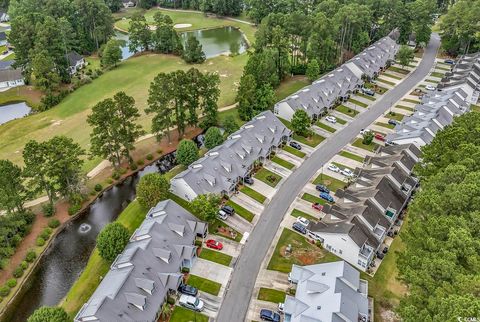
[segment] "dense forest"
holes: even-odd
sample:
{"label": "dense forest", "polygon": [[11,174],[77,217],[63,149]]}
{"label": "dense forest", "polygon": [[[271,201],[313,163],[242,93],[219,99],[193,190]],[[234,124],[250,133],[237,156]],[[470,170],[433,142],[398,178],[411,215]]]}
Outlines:
{"label": "dense forest", "polygon": [[472,112],[457,118],[452,125],[439,132],[431,144],[423,148],[423,161],[416,171],[421,179],[421,187],[409,209],[409,227],[401,234],[406,246],[405,252],[400,255],[398,266],[401,278],[409,285],[409,293],[401,302],[399,313],[404,321],[473,321],[468,319],[480,317],[480,183],[480,113]]}

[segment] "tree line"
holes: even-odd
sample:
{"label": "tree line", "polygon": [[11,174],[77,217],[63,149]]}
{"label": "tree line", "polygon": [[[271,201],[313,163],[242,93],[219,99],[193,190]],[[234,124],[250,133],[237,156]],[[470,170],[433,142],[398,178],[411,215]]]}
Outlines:
{"label": "tree line", "polygon": [[409,219],[407,229],[400,233],[407,249],[399,255],[398,266],[400,277],[408,286],[408,293],[400,302],[399,313],[403,321],[448,321],[467,320],[480,316],[480,298],[478,292],[480,285],[479,273],[480,269],[480,147],[480,131],[478,127],[480,120],[480,112],[471,112],[455,119],[454,123],[438,133],[432,143],[422,149],[422,161],[415,170],[421,180],[422,189],[418,191],[408,210]]}
{"label": "tree line", "polygon": [[243,0],[172,0],[174,1],[166,0],[140,0],[139,5],[143,8],[150,8],[156,5],[163,7],[177,9],[184,9],[199,10],[205,12],[209,12],[217,14],[223,16],[238,16],[242,12],[243,6]]}

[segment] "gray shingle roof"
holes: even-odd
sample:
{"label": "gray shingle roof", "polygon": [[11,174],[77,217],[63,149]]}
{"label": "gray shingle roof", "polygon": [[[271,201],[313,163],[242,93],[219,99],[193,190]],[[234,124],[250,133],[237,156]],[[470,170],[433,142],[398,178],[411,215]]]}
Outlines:
{"label": "gray shingle roof", "polygon": [[22,71],[19,69],[3,69],[5,70],[0,70],[0,82],[10,81],[14,81],[23,79]]}

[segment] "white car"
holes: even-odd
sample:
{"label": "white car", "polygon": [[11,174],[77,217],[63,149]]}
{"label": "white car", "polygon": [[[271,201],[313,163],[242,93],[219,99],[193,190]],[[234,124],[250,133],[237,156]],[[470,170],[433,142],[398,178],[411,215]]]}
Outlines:
{"label": "white car", "polygon": [[310,221],[307,219],[303,217],[297,217],[296,221],[302,225],[306,227],[309,225]]}
{"label": "white car", "polygon": [[222,220],[226,220],[228,218],[228,214],[222,210],[219,210],[217,214],[217,218],[218,218]]}
{"label": "white car", "polygon": [[329,168],[327,169],[334,172],[338,172],[336,173],[340,172],[340,170],[337,166],[333,164],[329,164],[327,168]]}
{"label": "white car", "polygon": [[278,303],[278,312],[281,314],[285,313],[284,312],[284,303]]}
{"label": "white car", "polygon": [[342,170],[341,169],[340,173],[347,177],[353,177],[354,175],[354,173],[349,169],[346,168]]}
{"label": "white car", "polygon": [[202,311],[204,306],[204,302],[196,297],[187,295],[181,295],[179,301],[180,305],[192,310],[197,311]]}
{"label": "white car", "polygon": [[372,131],[368,129],[363,129],[360,131],[360,135],[363,135],[370,132]]}
{"label": "white car", "polygon": [[432,91],[435,91],[436,89],[436,87],[432,85],[427,85],[425,86],[426,90]]}
{"label": "white car", "polygon": [[336,123],[337,121],[335,117],[333,116],[328,116],[324,119],[327,121],[331,123]]}

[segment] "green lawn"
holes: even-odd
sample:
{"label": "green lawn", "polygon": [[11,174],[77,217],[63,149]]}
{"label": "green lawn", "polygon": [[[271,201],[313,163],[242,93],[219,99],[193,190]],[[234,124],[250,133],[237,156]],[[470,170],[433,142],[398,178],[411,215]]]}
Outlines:
{"label": "green lawn", "polygon": [[222,265],[229,266],[233,258],[229,255],[216,251],[209,249],[204,246],[201,251],[199,257],[200,258],[214,262]]}
{"label": "green lawn", "polygon": [[315,133],[312,134],[312,135],[308,137],[304,137],[296,134],[293,135],[293,139],[299,142],[309,146],[311,147],[315,147],[323,141],[325,140],[325,138]]}
{"label": "green lawn", "polygon": [[175,307],[171,316],[169,320],[171,322],[207,322],[209,321],[209,317],[205,315],[188,309],[180,306],[175,306]]}
{"label": "green lawn", "polygon": [[373,152],[378,146],[378,144],[372,142],[371,144],[367,145],[363,144],[363,140],[362,138],[358,138],[351,144],[356,147],[357,147]]}
{"label": "green lawn", "polygon": [[276,174],[265,168],[261,168],[261,169],[257,171],[254,177],[272,187],[276,187],[279,182],[282,178],[280,175]]}
{"label": "green lawn", "polygon": [[430,79],[425,79],[425,82],[427,82],[435,84],[439,84],[440,82],[441,81]]}
{"label": "green lawn", "polygon": [[361,107],[366,108],[368,107],[368,104],[366,104],[357,100],[353,99],[349,99],[348,101],[352,103]]}
{"label": "green lawn", "polygon": [[406,75],[410,73],[410,71],[405,69],[393,66],[392,66],[387,69],[398,73],[400,73]]}
{"label": "green lawn", "polygon": [[361,93],[357,93],[356,95],[369,100],[371,101],[375,101],[376,99],[375,97]]}
{"label": "green lawn", "polygon": [[258,192],[250,188],[251,187],[243,186],[240,191],[248,196],[262,204],[265,202],[266,199],[267,198]]}
{"label": "green lawn", "polygon": [[282,124],[288,128],[288,129],[293,130],[290,122],[287,120],[279,117],[279,119],[282,123]]}
{"label": "green lawn", "polygon": [[195,287],[201,291],[217,296],[219,293],[221,286],[221,284],[211,280],[203,278],[202,277],[191,274],[189,274],[187,284],[192,286]]}
{"label": "green lawn", "polygon": [[295,165],[277,156],[275,156],[270,160],[273,162],[285,168],[290,170],[294,168],[295,166]]}
{"label": "green lawn", "polygon": [[294,77],[289,77],[285,79],[275,91],[277,101],[280,101],[304,87],[310,85],[310,81],[304,76],[292,76]]}
{"label": "green lawn", "polygon": [[342,151],[338,154],[341,156],[354,160],[359,162],[363,162],[364,161],[364,157],[358,155],[347,151]]}
{"label": "green lawn", "polygon": [[234,208],[236,214],[237,214],[243,218],[250,222],[252,222],[253,218],[254,218],[254,214],[249,211],[243,207],[230,200],[225,204],[232,207],[233,208]]}
{"label": "green lawn", "polygon": [[337,130],[335,128],[331,127],[330,126],[319,121],[315,124],[319,127],[329,132],[333,133]]}
{"label": "green lawn", "polygon": [[305,153],[298,150],[290,146],[287,145],[283,147],[283,151],[284,150],[298,157],[303,158],[307,155]]}
{"label": "green lawn", "polygon": [[396,120],[400,122],[403,120],[404,116],[403,114],[397,113],[391,114],[389,111],[386,115],[385,113],[385,117],[388,118]]}
{"label": "green lawn", "polygon": [[393,86],[397,85],[395,83],[381,78],[377,78],[377,81],[380,82]]}
{"label": "green lawn", "polygon": [[[352,108],[347,107],[343,105],[339,105],[339,106],[334,109],[339,112],[349,116],[353,118],[358,114],[360,113]],[[338,123],[338,118],[337,121]]]}
{"label": "green lawn", "polygon": [[10,54],[3,59],[3,61],[10,61],[15,59],[16,57],[15,53],[14,52]]}
{"label": "green lawn", "polygon": [[417,100],[409,99],[403,99],[403,101],[416,104],[421,104],[421,101]]}
{"label": "green lawn", "polygon": [[396,126],[391,124],[380,122],[376,122],[375,124],[379,126],[380,126],[387,128],[392,129]]}
{"label": "green lawn", "polygon": [[397,105],[394,107],[405,110],[412,112],[414,111],[414,108],[406,106],[401,105]]}
{"label": "green lawn", "polygon": [[342,125],[344,125],[348,122],[338,117],[336,117],[337,124],[338,123]]}
{"label": "green lawn", "polygon": [[346,184],[345,182],[340,180],[321,173],[313,182],[313,184],[322,184],[326,186],[329,190],[334,192],[339,189],[343,189],[344,188]]}
{"label": "green lawn", "polygon": [[437,69],[445,71],[451,71],[451,68],[447,67],[439,66],[438,65],[434,68]]}
{"label": "green lawn", "polygon": [[[286,273],[290,272],[292,268],[292,264],[303,265],[301,266],[307,265],[331,262],[339,260],[339,258],[320,247],[311,244],[304,237],[297,233],[288,229],[284,228],[267,267],[268,270],[274,270]],[[288,254],[285,253],[285,249],[289,244],[292,248],[292,252]]]}
{"label": "green lawn", "polygon": [[[173,11],[161,10],[157,8],[154,8],[147,11],[145,15],[147,22],[153,25],[153,17],[156,12],[159,11],[167,15],[172,19],[174,24],[186,23],[191,24],[191,27],[177,29],[178,32],[202,29],[215,28],[226,26],[232,26],[242,30],[250,43],[254,43],[256,29],[254,26],[239,22],[212,17],[208,17],[202,12],[189,12]],[[115,27],[126,31],[129,29],[130,19],[129,19],[115,21]]]}
{"label": "green lawn", "polygon": [[297,209],[293,209],[293,210],[290,215],[297,218],[299,217],[303,217],[311,221],[317,222],[319,219],[311,215],[301,211]]}
{"label": "green lawn", "polygon": [[[134,98],[141,115],[137,122],[146,130],[150,132],[152,115],[145,115],[144,110],[147,106],[148,92],[149,86],[154,77],[161,72],[170,72],[180,69],[185,70],[193,67],[185,63],[181,58],[170,55],[162,55],[150,54],[128,59],[120,64],[117,68],[107,72],[90,83],[81,87],[69,95],[57,106],[47,111],[9,122],[0,126],[0,159],[9,159],[18,165],[23,163],[21,151],[26,143],[32,139],[44,141],[56,135],[63,135],[72,138],[84,148],[88,150],[90,129],[85,119],[91,112],[91,108],[101,100],[111,97],[119,91],[123,91]],[[202,71],[214,72],[220,74],[220,97],[218,103],[220,107],[230,105],[235,102],[237,86],[248,58],[246,53],[235,57],[220,56],[207,60],[204,64],[194,66]],[[96,162],[90,162],[87,171],[97,165],[100,160]]]}
{"label": "green lawn", "polygon": [[392,74],[386,73],[385,72],[381,74],[384,76],[398,80],[401,80],[402,78],[398,76]]}
{"label": "green lawn", "polygon": [[264,287],[260,288],[258,296],[258,300],[261,300],[276,303],[283,303],[285,302],[286,294],[284,291],[274,290],[276,289],[262,288]]}
{"label": "green lawn", "polygon": [[443,78],[444,77],[444,73],[436,72],[432,72],[430,75],[430,76],[439,78]]}
{"label": "green lawn", "polygon": [[327,203],[327,201],[321,198],[308,193],[304,193],[301,198],[306,201],[312,203],[318,203],[323,205]]}
{"label": "green lawn", "polygon": [[471,110],[475,112],[480,112],[480,105],[473,105],[472,103],[471,108]]}

